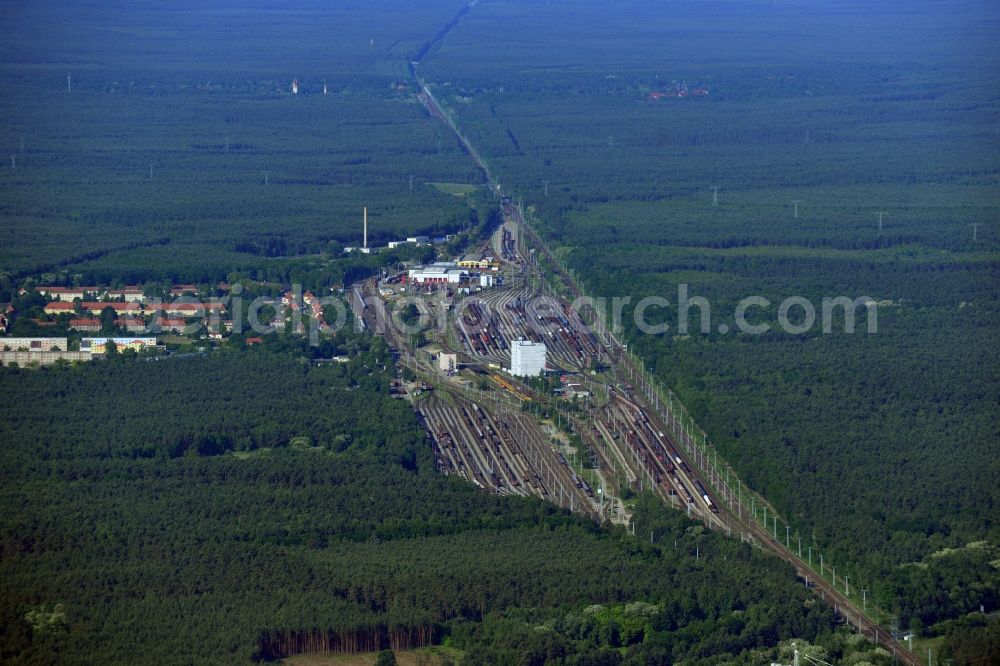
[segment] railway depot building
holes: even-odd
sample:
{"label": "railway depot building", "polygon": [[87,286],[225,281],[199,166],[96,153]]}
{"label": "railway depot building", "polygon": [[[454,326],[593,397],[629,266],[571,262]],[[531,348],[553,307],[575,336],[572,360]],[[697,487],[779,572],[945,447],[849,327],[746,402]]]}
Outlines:
{"label": "railway depot building", "polygon": [[459,284],[463,281],[468,279],[469,275],[468,271],[458,267],[455,262],[439,262],[434,264],[409,270],[407,274],[407,283],[417,285],[442,284]]}

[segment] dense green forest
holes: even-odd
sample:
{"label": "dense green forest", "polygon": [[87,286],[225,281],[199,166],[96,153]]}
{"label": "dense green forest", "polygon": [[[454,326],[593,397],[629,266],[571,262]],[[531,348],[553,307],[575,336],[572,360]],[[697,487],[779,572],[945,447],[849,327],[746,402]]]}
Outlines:
{"label": "dense green forest", "polygon": [[[900,622],[936,623],[984,607],[996,609],[1000,583],[995,565],[972,558],[942,578],[913,576],[936,551],[986,539],[996,547],[1000,427],[998,254],[1000,77],[993,37],[1000,22],[995,4],[966,1],[945,16],[932,4],[850,3],[827,5],[711,2],[693,6],[636,1],[625,12],[601,2],[486,2],[461,21],[421,65],[421,71],[505,186],[529,203],[537,226],[596,296],[665,296],[673,305],[660,312],[672,329],[658,336],[639,335],[626,308],[624,326],[636,350],[666,385],[675,389],[742,477],[774,503],[796,529],[877,589],[878,598],[898,613]],[[833,335],[776,331],[777,305],[789,296],[807,297],[819,313],[822,298],[869,296],[879,301],[877,334],[844,334],[836,318]],[[677,335],[678,287],[712,303],[709,334]],[[731,333],[736,302],[755,294],[769,299],[771,308],[753,310],[753,321],[776,329],[763,337]],[[691,328],[697,332],[698,308],[691,309]]]}
{"label": "dense green forest", "polygon": [[[36,315],[41,297],[16,291],[33,283],[247,282],[255,293],[277,293],[287,281],[325,290],[418,254],[336,257],[361,241],[361,208],[368,205],[370,242],[484,229],[490,218],[482,189],[458,197],[431,183],[476,183],[482,178],[449,131],[421,107],[407,65],[412,58],[506,187],[529,202],[532,220],[595,295],[675,298],[680,283],[712,303],[712,333],[643,336],[624,318],[632,347],[682,399],[741,475],[791,521],[896,612],[902,626],[945,636],[941,649],[960,665],[997,654],[998,625],[970,612],[998,610],[998,483],[998,190],[1000,127],[995,5],[970,0],[945,13],[935,4],[680,3],[502,0],[410,2],[402,19],[398,0],[278,3],[229,0],[149,6],[48,1],[11,4],[0,13],[0,212],[8,238],[0,247],[0,298]],[[836,632],[833,613],[795,582],[788,567],[640,498],[635,539],[536,501],[491,497],[435,473],[425,435],[409,406],[388,396],[391,359],[381,342],[346,331],[317,347],[277,335],[265,347],[156,361],[127,354],[84,366],[0,370],[0,661],[15,663],[243,663],[326,645],[347,649],[449,642],[471,663],[765,663],[789,659],[789,639],[813,642],[819,658],[887,664],[888,656]],[[738,300],[748,295],[783,298],[868,295],[880,300],[878,334],[723,335]],[[350,363],[316,367],[313,356],[351,355]],[[26,315],[15,332],[38,333]],[[773,324],[774,308],[754,315]]]}
{"label": "dense green forest", "polygon": [[[718,663],[719,655],[773,649],[779,641],[796,637],[837,648],[832,612],[796,583],[784,565],[740,543],[705,533],[681,516],[649,502],[637,517],[641,534],[653,529],[655,543],[600,527],[540,501],[492,497],[435,471],[429,445],[409,405],[388,396],[387,351],[380,339],[346,335],[338,352],[353,352],[350,364],[316,367],[298,353],[236,352],[155,362],[121,356],[82,366],[0,371],[5,400],[0,421],[3,517],[0,521],[0,613],[3,627],[0,654],[6,663],[219,663],[278,656],[291,646],[309,647],[322,635],[333,644],[371,646],[379,639],[402,645],[444,640],[479,652],[518,648],[524,619],[580,617],[578,633],[567,633],[566,654],[588,655],[623,647],[636,659],[668,654],[695,663]],[[621,610],[638,603],[645,610],[640,623],[584,615],[594,603]]]}
{"label": "dense green forest", "polygon": [[[14,278],[60,270],[89,279],[209,281],[235,270],[265,274],[280,257],[319,254],[361,244],[362,206],[369,207],[369,242],[377,244],[415,234],[440,235],[463,228],[469,216],[465,200],[427,185],[433,182],[476,183],[480,178],[446,129],[429,120],[406,73],[405,59],[454,12],[454,2],[441,0],[410,8],[406,26],[391,20],[394,3],[301,3],[296,7],[275,7],[263,2],[139,8],[129,3],[104,3],[99,7],[60,2],[16,5],[0,15],[0,115],[3,125],[0,148],[5,168],[0,169],[0,210],[8,235],[18,240],[0,247],[0,272]],[[289,92],[293,78],[300,82],[299,95]]]}

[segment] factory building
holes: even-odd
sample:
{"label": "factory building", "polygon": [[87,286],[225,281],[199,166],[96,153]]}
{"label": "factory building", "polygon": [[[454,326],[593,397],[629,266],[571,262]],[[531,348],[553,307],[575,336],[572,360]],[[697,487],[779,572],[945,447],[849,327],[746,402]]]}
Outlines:
{"label": "factory building", "polygon": [[513,376],[537,376],[543,373],[546,362],[546,346],[542,343],[535,343],[528,340],[518,339],[511,342],[511,364],[510,371]]}

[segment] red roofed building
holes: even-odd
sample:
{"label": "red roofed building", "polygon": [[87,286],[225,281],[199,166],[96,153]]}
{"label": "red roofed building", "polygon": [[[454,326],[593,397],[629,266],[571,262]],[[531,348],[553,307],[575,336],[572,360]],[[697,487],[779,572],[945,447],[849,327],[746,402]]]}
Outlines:
{"label": "red roofed building", "polygon": [[212,312],[222,312],[224,309],[223,304],[216,302],[208,302],[204,303],[178,303],[161,306],[163,311],[169,315],[188,317],[203,315]]}
{"label": "red roofed building", "polygon": [[100,332],[101,328],[101,323],[99,319],[93,318],[76,318],[69,321],[69,328],[73,330],[88,332]]}
{"label": "red roofed building", "polygon": [[178,318],[161,318],[156,321],[162,331],[168,332],[172,331],[178,333],[184,333],[185,329],[187,325],[184,319]]}
{"label": "red roofed building", "polygon": [[122,299],[126,302],[139,302],[145,300],[145,296],[142,289],[136,286],[127,286],[120,290],[112,290],[107,292],[107,297],[111,299]]}
{"label": "red roofed building", "polygon": [[138,333],[145,332],[147,329],[146,325],[143,319],[139,318],[119,318],[115,320],[115,326],[122,328],[131,333]]}
{"label": "red roofed building", "polygon": [[293,312],[297,312],[300,308],[300,305],[293,292],[289,291],[282,296],[281,301],[282,306],[290,307]]}
{"label": "red roofed building", "polygon": [[323,323],[323,309],[320,302],[310,291],[306,291],[303,296],[304,303],[311,309],[312,317],[321,324]]}
{"label": "red roofed building", "polygon": [[118,315],[141,315],[146,309],[142,303],[108,302],[94,301],[96,302],[86,302],[82,304],[83,310],[98,316],[106,309],[110,308]]}
{"label": "red roofed building", "polygon": [[104,294],[104,288],[93,286],[71,287],[47,286],[35,286],[35,291],[53,300],[60,301],[72,301],[75,299],[83,299],[88,294]]}
{"label": "red roofed building", "polygon": [[56,315],[63,314],[71,314],[75,313],[75,307],[72,302],[54,301],[49,303],[45,306],[44,311],[47,314],[52,314]]}

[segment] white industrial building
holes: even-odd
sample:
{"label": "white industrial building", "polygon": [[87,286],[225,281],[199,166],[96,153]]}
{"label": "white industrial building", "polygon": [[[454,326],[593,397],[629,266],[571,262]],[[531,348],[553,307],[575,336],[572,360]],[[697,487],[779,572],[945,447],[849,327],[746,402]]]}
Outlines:
{"label": "white industrial building", "polygon": [[545,370],[547,347],[542,343],[535,343],[528,340],[518,339],[511,342],[511,364],[510,371],[513,376],[538,376]]}
{"label": "white industrial building", "polygon": [[441,371],[446,372],[452,372],[458,369],[458,363],[457,354],[453,353],[440,353],[438,356],[438,366]]}
{"label": "white industrial building", "polygon": [[457,268],[453,262],[441,262],[424,267],[408,270],[408,282],[412,284],[457,284],[468,277],[468,272],[463,269]]}

